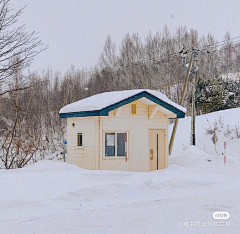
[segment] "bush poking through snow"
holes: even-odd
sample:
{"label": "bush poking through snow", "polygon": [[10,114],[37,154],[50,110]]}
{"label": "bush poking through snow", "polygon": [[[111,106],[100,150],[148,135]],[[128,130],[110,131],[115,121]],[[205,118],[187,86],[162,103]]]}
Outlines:
{"label": "bush poking through snow", "polygon": [[228,127],[230,126],[228,124],[227,127],[224,133],[224,136],[229,138],[232,139],[239,139],[240,137],[240,129],[239,125],[240,124],[236,125],[232,128]]}
{"label": "bush poking through snow", "polygon": [[223,131],[225,137],[229,138],[230,139],[239,139],[240,137],[240,131],[239,122],[238,125],[234,125],[234,127],[232,127],[229,125],[225,125],[224,119],[221,115],[218,120],[215,119],[211,128],[211,125],[209,128],[205,128],[206,134],[211,135],[215,134],[217,132],[221,132]]}
{"label": "bush poking through snow", "polygon": [[232,132],[232,130],[228,124],[225,130],[224,135],[224,136],[228,138],[233,139]]}
{"label": "bush poking through snow", "polygon": [[211,128],[211,126],[208,128],[204,130],[206,130],[206,134],[210,134],[211,135],[217,132],[221,132],[224,128],[225,125],[224,120],[224,119],[221,115],[218,120],[215,119]]}

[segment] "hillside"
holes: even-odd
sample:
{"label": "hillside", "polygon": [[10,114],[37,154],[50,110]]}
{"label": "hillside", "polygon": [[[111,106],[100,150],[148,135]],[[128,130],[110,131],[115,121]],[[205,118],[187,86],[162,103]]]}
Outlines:
{"label": "hillside", "polygon": [[[240,157],[240,134],[238,139],[235,133],[240,133],[240,112],[240,108],[235,108],[222,111],[219,111],[199,116],[196,117],[196,146],[210,155],[222,155],[224,152],[224,141],[227,144],[226,151],[228,157],[233,158]],[[176,139],[173,147],[172,156],[178,155],[182,153],[184,149],[188,148],[190,145],[191,119],[190,116],[180,120],[176,134]],[[212,141],[213,134],[206,134],[206,129],[214,129],[214,123],[217,123],[217,129],[216,134],[218,139],[215,151],[215,146]],[[170,132],[171,133],[173,125],[170,125]],[[228,132],[233,129],[235,131]]]}

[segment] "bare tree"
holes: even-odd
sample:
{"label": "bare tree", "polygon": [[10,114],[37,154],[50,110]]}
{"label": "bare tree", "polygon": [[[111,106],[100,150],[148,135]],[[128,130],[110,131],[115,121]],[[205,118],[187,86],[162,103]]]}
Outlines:
{"label": "bare tree", "polygon": [[19,18],[22,14],[25,7],[15,10],[10,0],[0,0],[0,84],[1,82],[0,96],[10,91],[15,91],[24,89],[26,87],[19,86],[17,90],[9,90],[5,84],[8,80],[10,76],[14,74],[15,70],[22,70],[30,65],[36,55],[46,48],[38,37],[36,32],[32,32],[28,33],[26,30],[25,25],[19,26],[17,22]]}
{"label": "bare tree", "polygon": [[[5,102],[8,106],[8,122],[4,122],[5,126],[1,133],[0,142],[0,168],[4,167],[5,169],[17,168],[25,166],[30,160],[36,160],[37,154],[38,149],[39,151],[39,144],[41,139],[42,133],[42,128],[34,128],[29,122],[29,109],[31,101],[30,95],[28,97],[28,101],[24,100],[20,90],[16,92],[9,92],[6,98],[5,97]],[[11,77],[12,82],[10,84],[9,90],[18,90],[19,86],[22,82],[23,78],[20,71],[16,71]]]}

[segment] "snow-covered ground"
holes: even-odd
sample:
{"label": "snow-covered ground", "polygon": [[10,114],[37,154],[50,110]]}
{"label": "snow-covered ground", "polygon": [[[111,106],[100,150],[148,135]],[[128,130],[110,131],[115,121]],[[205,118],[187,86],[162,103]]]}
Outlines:
{"label": "snow-covered ground", "polygon": [[[219,111],[196,117],[196,146],[200,149],[211,155],[222,155],[224,152],[224,142],[226,142],[226,153],[229,159],[236,160],[240,160],[240,138],[236,138],[235,132],[231,129],[238,129],[240,137],[240,108],[235,108],[222,111]],[[191,120],[190,116],[185,118],[179,121],[179,125],[176,134],[176,141],[175,139],[172,155],[178,155],[190,146]],[[214,129],[214,122],[217,122],[218,130],[216,131],[216,135],[218,140],[216,146],[213,144],[212,139],[213,135],[206,135],[206,129]],[[225,135],[227,129],[233,131],[226,136]],[[170,125],[170,131],[171,132],[173,125]]]}
{"label": "snow-covered ground", "polygon": [[[42,161],[22,169],[12,170],[0,170],[0,233],[20,234],[41,233],[59,234],[64,233],[79,234],[92,234],[110,233],[165,234],[197,233],[240,234],[240,167],[238,147],[240,143],[237,139],[231,140],[225,137],[223,131],[218,133],[218,143],[227,140],[227,152],[232,152],[227,158],[227,165],[223,165],[223,156],[218,152],[220,148],[216,152],[213,144],[210,140],[212,135],[205,135],[204,129],[207,125],[206,117],[200,115],[197,119],[197,132],[198,148],[189,145],[190,119],[188,118],[180,121],[176,140],[168,169],[158,171],[137,173],[131,172],[107,171],[95,171],[85,170],[72,165],[68,165],[62,162],[49,160]],[[235,126],[240,115],[240,109],[235,109],[214,113],[207,115],[210,124],[214,119],[218,119],[220,113],[226,121]],[[215,220],[212,214],[217,211],[229,212],[230,216],[229,220]]]}

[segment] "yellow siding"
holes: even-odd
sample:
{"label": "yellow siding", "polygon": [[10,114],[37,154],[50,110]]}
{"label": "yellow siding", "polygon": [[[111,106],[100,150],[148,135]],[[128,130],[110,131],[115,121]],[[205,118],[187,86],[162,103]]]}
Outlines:
{"label": "yellow siding", "polygon": [[100,144],[100,140],[99,136],[100,130],[100,117],[98,116],[96,117],[94,117],[95,127],[95,140],[94,138],[95,146],[95,153],[94,151],[95,159],[95,169],[99,170],[100,168],[100,147],[99,149]]}
{"label": "yellow siding", "polygon": [[132,116],[131,127],[131,145],[132,149],[131,158],[131,162],[130,167],[131,171],[150,171],[149,164],[149,151],[148,142],[149,132],[148,134],[149,129],[167,129],[168,125],[168,120],[166,117],[166,115],[158,111],[153,119],[149,120],[149,116],[152,112],[156,106],[149,106],[138,100],[137,103],[137,115]]}
{"label": "yellow siding", "polygon": [[106,170],[114,170],[129,171],[129,166],[128,162],[126,162],[124,158],[120,158],[122,159],[104,159],[103,162],[103,169]]}
{"label": "yellow siding", "polygon": [[[68,163],[73,163],[83,168],[94,169],[119,170],[142,171],[150,171],[149,162],[149,129],[164,129],[166,133],[166,138],[167,140],[168,126],[168,116],[158,111],[152,119],[148,119],[155,107],[155,105],[149,106],[139,100],[135,102],[137,105],[137,115],[131,115],[131,104],[124,105],[116,118],[117,110],[110,111],[109,116],[98,117],[68,118],[68,125],[67,129],[68,133]],[[126,163],[125,158],[109,158],[105,157],[105,145],[104,136],[105,132],[124,132],[128,132],[128,160]],[[85,147],[81,149],[76,148],[74,139],[78,131],[83,132],[83,144]],[[72,127],[72,123],[75,123],[75,128]],[[166,163],[168,156],[166,151],[166,153]],[[167,143],[166,139],[166,149],[168,149]]]}
{"label": "yellow siding", "polygon": [[[68,141],[67,149],[68,153],[67,162],[75,164],[80,167],[90,169],[95,169],[95,158],[94,151],[95,143],[94,139],[95,127],[95,122],[94,117],[85,117],[83,118],[68,118],[67,121],[67,133],[68,137],[67,141]],[[83,136],[83,147],[77,147],[77,133],[79,133],[82,132]],[[75,123],[75,127],[72,126],[72,123]]]}
{"label": "yellow siding", "polygon": [[110,158],[104,157],[105,153],[105,143],[104,138],[105,132],[128,132],[129,130],[130,119],[129,118],[130,108],[130,104],[128,105],[123,106],[119,116],[115,117],[116,110],[110,112],[108,117],[102,117],[102,156],[100,160],[102,160],[102,167],[99,169],[110,170],[129,170],[129,161],[127,162],[125,161],[125,157],[121,158]]}
{"label": "yellow siding", "polygon": [[[125,160],[117,158],[116,159],[103,157],[102,167],[101,169],[121,170],[142,171],[149,171],[148,136],[148,129],[167,129],[168,125],[168,120],[165,114],[158,111],[153,119],[149,120],[149,113],[151,114],[155,106],[148,106],[139,100],[135,102],[137,105],[137,115],[131,115],[131,105],[129,104],[123,107],[119,117],[115,117],[114,110],[110,112],[108,117],[103,117],[103,121],[102,134],[110,131],[114,132],[121,131],[129,131],[128,140],[129,141],[128,148],[128,162],[125,162]],[[104,140],[103,143],[103,150],[102,154],[104,155]]]}

